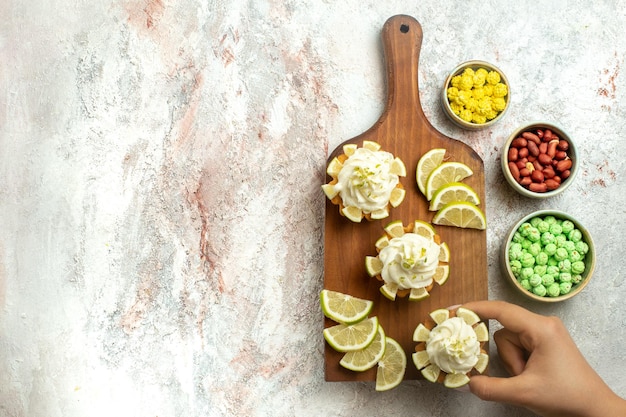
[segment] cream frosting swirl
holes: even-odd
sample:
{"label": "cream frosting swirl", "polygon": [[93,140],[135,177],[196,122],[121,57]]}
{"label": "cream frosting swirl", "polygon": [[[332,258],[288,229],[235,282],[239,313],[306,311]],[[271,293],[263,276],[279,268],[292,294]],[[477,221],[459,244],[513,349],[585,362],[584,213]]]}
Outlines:
{"label": "cream frosting swirl", "polygon": [[428,341],[426,343],[426,349],[430,360],[442,370],[447,373],[467,373],[476,365],[480,351],[480,345],[475,332],[472,327],[459,317],[453,317],[446,320],[431,330]]}
{"label": "cream frosting swirl", "polygon": [[335,187],[343,201],[343,205],[347,207],[351,206],[360,208],[363,212],[368,213],[385,208],[389,202],[391,193],[399,182],[399,176],[390,172],[390,168],[394,158],[391,153],[382,151],[375,151],[365,148],[358,148],[344,163],[342,168],[338,174],[337,183]]}
{"label": "cream frosting swirl", "polygon": [[389,244],[382,248],[378,256],[383,263],[381,275],[383,279],[386,283],[393,283],[397,284],[399,289],[405,289],[422,288],[427,287],[432,284],[432,278],[435,273],[439,260],[440,247],[436,242],[421,235],[413,233],[405,233],[403,236],[390,239]]}

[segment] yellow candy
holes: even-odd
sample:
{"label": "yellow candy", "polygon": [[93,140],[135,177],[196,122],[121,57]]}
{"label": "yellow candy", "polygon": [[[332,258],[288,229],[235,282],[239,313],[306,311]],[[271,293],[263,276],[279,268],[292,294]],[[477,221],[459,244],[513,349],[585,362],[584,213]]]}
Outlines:
{"label": "yellow candy", "polygon": [[496,71],[489,71],[482,67],[475,70],[469,67],[464,69],[462,73],[452,77],[446,93],[452,112],[465,121],[478,124],[484,123],[497,117],[500,112],[504,111],[507,103],[505,98],[508,94],[508,88],[506,84],[502,83],[500,74]]}

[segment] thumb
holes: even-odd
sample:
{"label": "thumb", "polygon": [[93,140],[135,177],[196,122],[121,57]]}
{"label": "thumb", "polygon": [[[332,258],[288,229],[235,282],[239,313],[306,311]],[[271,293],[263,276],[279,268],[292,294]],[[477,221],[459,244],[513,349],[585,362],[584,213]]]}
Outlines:
{"label": "thumb", "polygon": [[521,386],[520,381],[520,377],[500,378],[502,377],[491,377],[484,375],[471,376],[469,386],[471,392],[479,398],[486,401],[504,402],[517,405],[523,402],[521,397],[525,391]]}

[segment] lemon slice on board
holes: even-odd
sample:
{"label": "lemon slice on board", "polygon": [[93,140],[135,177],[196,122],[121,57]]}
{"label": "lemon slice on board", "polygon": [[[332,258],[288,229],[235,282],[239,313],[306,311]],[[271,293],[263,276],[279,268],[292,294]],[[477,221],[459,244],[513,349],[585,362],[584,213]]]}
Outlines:
{"label": "lemon slice on board", "polygon": [[387,299],[392,300],[392,301],[396,299],[398,289],[398,285],[394,283],[386,283],[380,287],[380,291],[384,297],[385,296]]}
{"label": "lemon slice on board", "polygon": [[343,163],[336,157],[332,159],[327,168],[327,173],[332,177],[336,178],[339,173],[343,167]]}
{"label": "lemon slice on board", "polygon": [[431,224],[421,220],[415,220],[414,223],[413,233],[420,235],[427,238],[431,240],[433,239],[436,233],[434,228]]}
{"label": "lemon slice on board", "polygon": [[440,368],[436,365],[435,364],[431,364],[420,370],[423,377],[427,380],[434,383],[438,379],[441,372]]}
{"label": "lemon slice on board", "polygon": [[412,355],[413,362],[417,369],[420,370],[424,368],[429,365],[430,365],[430,359],[428,354],[426,350],[421,350],[423,351],[414,352]]}
{"label": "lemon slice on board", "polygon": [[400,237],[404,235],[405,233],[403,224],[401,220],[396,220],[387,224],[384,228],[385,232],[386,232],[392,237]]}
{"label": "lemon slice on board", "polygon": [[436,148],[428,151],[419,159],[416,170],[416,180],[418,187],[422,194],[426,195],[426,181],[433,170],[442,163],[446,150],[441,148]]}
{"label": "lemon slice on board", "polygon": [[322,310],[325,316],[339,323],[348,324],[352,324],[360,321],[367,317],[373,307],[373,301],[359,298],[346,294],[334,291],[323,289],[320,294],[320,302]]}
{"label": "lemon slice on board", "polygon": [[375,316],[350,325],[340,324],[330,327],[324,329],[323,336],[332,348],[340,352],[345,352],[363,349],[367,347],[374,339],[378,331],[379,321]]}
{"label": "lemon slice on board", "polygon": [[372,141],[364,140],[362,146],[362,147],[375,152],[381,149],[381,145],[379,143]]}
{"label": "lemon slice on board", "polygon": [[474,312],[470,310],[463,307],[459,307],[456,311],[456,316],[461,318],[470,326],[472,326],[477,323],[480,322],[480,317]]}
{"label": "lemon slice on board", "polygon": [[441,262],[449,262],[450,260],[450,250],[448,245],[444,242],[443,241],[440,245],[440,252],[438,260]]}
{"label": "lemon slice on board", "polygon": [[450,317],[450,311],[447,309],[443,308],[432,311],[430,314],[430,316],[437,325],[439,325]]}
{"label": "lemon slice on board", "polygon": [[466,184],[459,182],[456,182],[448,184],[442,186],[434,192],[433,196],[430,202],[429,209],[431,211],[436,211],[448,204],[452,203],[465,201],[476,205],[480,205],[480,199],[474,189]]}
{"label": "lemon slice on board", "polygon": [[386,338],[383,328],[379,324],[377,334],[371,344],[364,349],[356,351],[347,352],[340,361],[340,365],[349,370],[360,372],[365,371],[373,367],[377,364],[384,354],[386,345]]}
{"label": "lemon slice on board", "polygon": [[389,202],[392,207],[397,207],[401,204],[404,199],[406,195],[406,191],[402,188],[395,187],[391,192]]}
{"label": "lemon slice on board", "polygon": [[365,267],[367,272],[370,277],[373,277],[381,273],[384,265],[382,261],[378,257],[370,256],[365,256]]}
{"label": "lemon slice on board", "polygon": [[429,297],[430,295],[428,291],[424,288],[412,288],[409,295],[409,300],[414,301],[419,301]]}
{"label": "lemon slice on board", "polygon": [[433,279],[436,283],[443,286],[448,279],[450,274],[450,269],[449,265],[445,264],[447,265],[441,265],[437,266]]}
{"label": "lemon slice on board", "polygon": [[344,207],[342,211],[345,217],[352,221],[357,223],[361,222],[363,215],[362,211],[359,207],[347,206],[349,207]]}
{"label": "lemon slice on board", "polygon": [[461,181],[466,178],[472,175],[473,171],[466,165],[460,162],[444,162],[434,169],[429,176],[426,182],[426,198],[430,202],[434,194],[438,189],[445,185]]}
{"label": "lemon slice on board", "polygon": [[450,373],[445,376],[443,384],[448,388],[458,388],[465,385],[470,382],[470,378],[465,374],[458,373],[456,374]]}
{"label": "lemon slice on board", "polygon": [[437,212],[433,218],[432,222],[435,224],[449,226],[454,226],[462,228],[470,228],[482,230],[486,230],[486,218],[483,212],[476,206],[467,202],[458,202],[446,205]]}
{"label": "lemon slice on board", "polygon": [[396,157],[391,163],[390,165],[389,172],[396,175],[405,177],[407,173],[405,164],[403,162],[400,158]]}
{"label": "lemon slice on board", "polygon": [[353,155],[356,150],[357,150],[358,146],[357,144],[347,144],[343,146],[343,153],[347,156],[349,157]]}
{"label": "lemon slice on board", "polygon": [[476,332],[477,340],[480,342],[485,342],[489,340],[489,333],[486,324],[483,321],[474,328],[475,334]]}
{"label": "lemon slice on board", "polygon": [[482,374],[486,369],[488,365],[489,360],[489,356],[485,353],[481,352],[478,356],[478,361],[474,367],[478,372]]}
{"label": "lemon slice on board", "polygon": [[421,322],[416,328],[413,335],[413,341],[418,342],[424,342],[428,340],[430,335],[430,329],[426,328]]}
{"label": "lemon slice on board", "polygon": [[399,385],[403,379],[406,369],[407,360],[406,355],[403,349],[397,341],[387,336],[386,341],[385,353],[379,362],[376,377],[376,391],[387,391]]}

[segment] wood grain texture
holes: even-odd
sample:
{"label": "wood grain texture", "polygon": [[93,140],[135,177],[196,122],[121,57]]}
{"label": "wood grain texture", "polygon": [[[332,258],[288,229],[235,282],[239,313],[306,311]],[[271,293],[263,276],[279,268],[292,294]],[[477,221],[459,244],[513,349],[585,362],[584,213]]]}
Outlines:
{"label": "wood grain texture", "polygon": [[[446,148],[446,160],[463,162],[473,170],[474,174],[464,181],[476,190],[481,199],[481,208],[485,211],[485,182],[483,161],[475,151],[460,141],[447,137],[436,130],[425,117],[420,102],[418,80],[419,53],[423,36],[421,25],[413,17],[398,15],[389,19],[383,26],[382,37],[387,75],[387,103],[379,120],[364,133],[343,143],[332,152],[328,161],[342,152],[342,146],[346,143],[362,144],[365,139],[379,142],[383,149],[401,158],[407,167],[407,177],[400,179],[407,191],[404,203],[392,210],[388,218],[377,221],[354,223],[341,216],[337,207],[327,200],[325,224],[324,287],[375,301],[372,315],[376,315],[388,336],[397,340],[405,349],[408,361],[405,379],[422,378],[409,357],[415,346],[412,335],[416,325],[424,320],[432,310],[487,298],[487,248],[485,231],[436,226],[436,231],[451,249],[450,278],[444,286],[435,285],[429,298],[420,302],[411,302],[406,298],[389,301],[379,293],[380,282],[368,276],[364,266],[365,255],[376,255],[374,243],[383,233],[383,226],[394,220],[402,220],[405,225],[417,219],[431,222],[434,212],[429,212],[426,198],[420,193],[415,180],[415,171],[418,160],[427,151],[436,147]],[[325,373],[327,381],[352,381],[375,380],[376,367],[363,373],[352,372],[341,367],[338,363],[343,355],[325,344]],[[336,324],[326,318],[325,326]]]}

